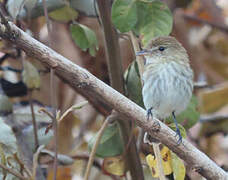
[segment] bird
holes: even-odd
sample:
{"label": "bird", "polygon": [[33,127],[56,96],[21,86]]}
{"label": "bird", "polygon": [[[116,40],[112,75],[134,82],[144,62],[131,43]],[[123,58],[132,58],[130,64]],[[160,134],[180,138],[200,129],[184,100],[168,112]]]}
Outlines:
{"label": "bird", "polygon": [[[137,56],[144,56],[145,61],[144,64],[144,70],[142,76],[143,87],[142,88],[142,94],[144,105],[147,111],[147,118],[154,117],[158,119],[163,120],[168,117],[172,116],[175,124],[176,130],[176,136],[179,137],[177,142],[179,145],[182,141],[182,137],[177,123],[176,116],[186,109],[189,103],[192,96],[193,86],[193,72],[190,66],[189,57],[184,47],[174,37],[170,36],[162,36],[152,39],[151,41],[145,49],[136,53]],[[151,144],[149,135],[145,132],[144,138],[144,142]]]}

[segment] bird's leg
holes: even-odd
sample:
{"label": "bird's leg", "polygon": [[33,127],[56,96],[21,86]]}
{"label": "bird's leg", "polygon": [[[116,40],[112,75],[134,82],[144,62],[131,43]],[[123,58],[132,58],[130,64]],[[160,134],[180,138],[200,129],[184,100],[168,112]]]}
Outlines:
{"label": "bird's leg", "polygon": [[177,119],[176,121],[175,111],[173,111],[172,114],[176,128],[176,137],[177,135],[179,137],[178,141],[178,145],[182,142],[182,138],[179,127],[178,126]]}
{"label": "bird's leg", "polygon": [[153,107],[152,107],[148,109],[147,112],[147,120],[149,121],[150,116],[151,116],[153,120],[153,116],[152,111]]}
{"label": "bird's leg", "polygon": [[[154,138],[149,134],[146,132],[145,131],[143,142],[146,144],[152,145],[154,143],[160,142]],[[153,115],[152,111],[153,107],[152,107],[148,109],[147,112],[147,121],[149,121],[150,116],[151,116],[153,120]]]}

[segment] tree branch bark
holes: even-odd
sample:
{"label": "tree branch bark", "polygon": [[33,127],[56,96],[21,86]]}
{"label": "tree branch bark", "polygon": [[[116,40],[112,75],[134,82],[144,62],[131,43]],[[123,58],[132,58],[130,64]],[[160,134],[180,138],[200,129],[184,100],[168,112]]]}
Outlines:
{"label": "tree branch bark", "polygon": [[50,68],[55,68],[55,73],[62,79],[71,86],[79,93],[92,102],[98,101],[103,106],[107,106],[114,109],[126,118],[135,122],[139,126],[149,133],[154,137],[160,141],[174,152],[188,164],[191,168],[199,173],[207,179],[212,179],[223,180],[228,179],[228,174],[203,153],[196,148],[184,139],[182,144],[177,145],[177,140],[175,137],[175,132],[173,131],[164,124],[155,118],[148,123],[145,110],[140,107],[118,92],[94,76],[85,69],[73,63],[72,62],[36,40],[18,28],[13,23],[9,22],[8,29],[0,17],[3,24],[0,24],[0,36],[22,49],[30,56],[36,58],[45,65]]}

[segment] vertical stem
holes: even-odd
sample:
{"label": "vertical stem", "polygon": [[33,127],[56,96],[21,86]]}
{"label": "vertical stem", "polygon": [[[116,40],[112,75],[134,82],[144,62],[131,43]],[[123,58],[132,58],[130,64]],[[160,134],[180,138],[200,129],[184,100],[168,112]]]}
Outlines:
{"label": "vertical stem", "polygon": [[[142,76],[144,69],[144,60],[142,56],[136,56],[136,61],[138,65],[140,75],[142,78]],[[134,51],[136,52],[140,51],[139,45],[137,40],[135,36],[133,35],[132,31],[129,32],[131,40],[131,41],[133,45]]]}
{"label": "vertical stem", "polygon": [[153,148],[157,163],[157,166],[159,178],[161,180],[166,180],[164,173],[162,162],[162,158],[159,146],[159,143],[153,143]]}
{"label": "vertical stem", "polygon": [[99,131],[97,135],[96,141],[95,142],[93,146],[90,154],[89,159],[86,170],[84,178],[84,180],[89,180],[89,175],[91,170],[95,155],[96,151],[102,136],[105,129],[110,121],[113,119],[112,116],[108,116],[106,120],[105,118],[104,124],[103,122],[102,126]]}
{"label": "vertical stem", "polygon": [[[142,76],[144,69],[144,58],[141,56],[136,56],[136,61],[138,66],[140,77],[142,77]],[[132,31],[129,32],[131,42],[133,46],[134,51],[135,53],[139,51],[140,51],[139,44],[135,36],[134,36]],[[145,132],[142,128],[140,128],[138,137],[137,142],[137,148],[139,152],[141,151],[141,147],[143,140],[143,139]],[[142,78],[139,79],[141,79],[141,84],[143,84],[142,82]]]}
{"label": "vertical stem", "polygon": [[53,111],[52,113],[54,118],[52,120],[54,136],[54,153],[55,151],[54,158],[54,173],[53,180],[56,180],[57,176],[58,160],[57,162],[58,152],[58,125],[56,117],[56,108],[55,99],[56,95],[54,85],[55,87],[54,78],[54,69],[51,69],[50,80],[50,85],[51,89],[50,87],[51,99],[51,106],[53,107]]}
{"label": "vertical stem", "polygon": [[48,32],[48,44],[50,47],[51,43],[50,33],[51,31],[51,25],[49,20],[48,13],[47,9],[46,0],[42,0],[44,11],[45,18],[47,26]]}
{"label": "vertical stem", "polygon": [[[111,22],[111,0],[97,0],[98,7],[101,21],[103,26],[104,33],[106,45],[106,51],[107,61],[109,72],[109,77],[111,82],[111,86],[115,89],[121,93],[124,93],[124,84],[122,66],[119,43],[118,42],[118,35],[116,31]],[[128,153],[126,155],[126,161],[129,168],[132,179],[133,180],[139,180],[137,179],[143,180],[144,178],[142,168],[136,146],[135,142],[135,138],[133,137],[128,149]],[[125,145],[128,144],[129,139],[130,135],[130,122],[125,121],[122,117],[118,117],[118,121],[120,125],[121,133],[123,137]]]}
{"label": "vertical stem", "polygon": [[28,93],[29,97],[29,101],[32,117],[33,128],[34,136],[35,147],[36,151],[39,146],[39,144],[37,132],[37,126],[35,117],[34,108],[32,100],[32,90],[29,90]]}
{"label": "vertical stem", "polygon": [[[56,103],[55,99],[56,95],[55,90],[57,88],[53,87],[55,86],[54,79],[54,70],[55,69],[51,68],[50,75],[50,97],[51,105],[53,109],[53,117],[52,122],[54,134],[54,153],[55,151],[54,160],[54,173],[53,180],[56,180],[57,175],[58,161],[57,163],[58,149],[58,129],[56,117]],[[44,13],[46,21],[48,32],[48,44],[50,48],[51,46],[51,25],[49,20],[47,8],[46,4],[46,0],[41,1],[43,2]]]}

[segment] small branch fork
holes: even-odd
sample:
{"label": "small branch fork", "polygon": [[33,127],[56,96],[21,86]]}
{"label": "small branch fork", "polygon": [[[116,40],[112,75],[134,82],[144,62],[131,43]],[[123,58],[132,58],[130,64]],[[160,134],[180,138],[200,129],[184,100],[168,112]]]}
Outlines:
{"label": "small branch fork", "polygon": [[[6,31],[6,26],[2,20],[1,20],[0,29],[0,36],[6,40],[16,45],[27,53],[27,55],[32,56],[48,67],[55,65],[55,72],[57,76],[67,83],[79,93],[93,103],[96,102],[95,101],[107,106],[106,108],[113,108],[128,120],[135,121],[135,123],[157,139],[158,139],[187,163],[191,168],[199,173],[207,179],[214,179],[223,180],[228,179],[228,174],[208,157],[183,138],[182,144],[178,145],[175,137],[175,132],[173,131],[164,124],[158,120],[154,119],[147,123],[146,113],[143,109],[115,90],[94,76],[83,68],[73,63],[50,48],[39,42],[21,30],[12,23],[11,22],[7,23],[9,27]],[[12,32],[16,32],[17,36],[13,40],[9,36]],[[160,123],[160,129],[158,130],[154,124]],[[0,13],[0,17],[3,19],[2,13]]]}

